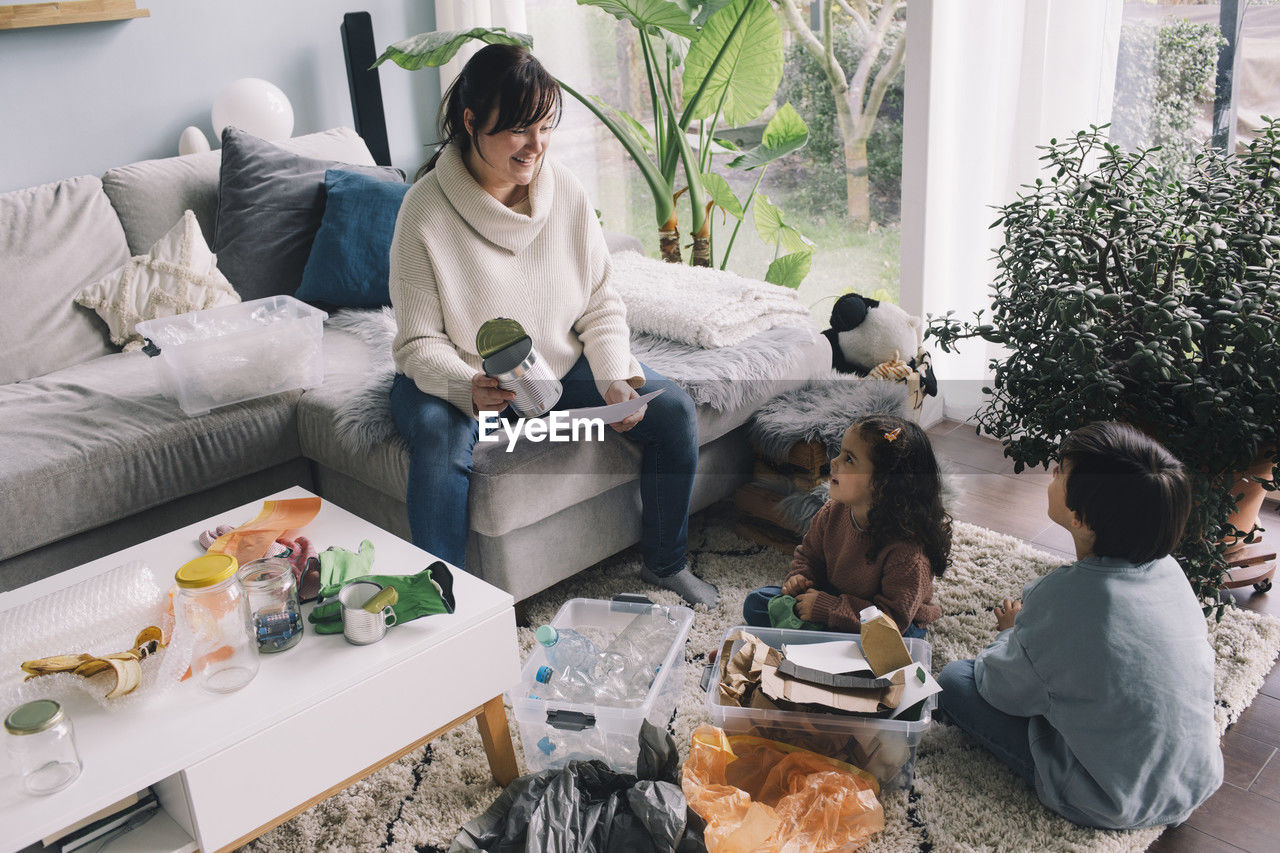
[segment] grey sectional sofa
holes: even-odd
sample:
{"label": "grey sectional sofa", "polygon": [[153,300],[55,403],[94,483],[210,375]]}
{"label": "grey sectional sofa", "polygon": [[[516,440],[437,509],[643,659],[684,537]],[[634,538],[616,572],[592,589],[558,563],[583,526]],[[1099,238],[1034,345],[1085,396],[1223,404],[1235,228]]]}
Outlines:
{"label": "grey sectional sofa", "polygon": [[[98,177],[86,176],[0,195],[0,590],[11,589],[294,484],[303,486],[399,535],[408,536],[404,502],[408,458],[395,436],[356,453],[336,435],[335,418],[367,384],[377,355],[362,338],[328,325],[324,336],[325,383],[317,388],[274,395],[188,417],[163,393],[157,365],[143,353],[116,353],[98,316],[71,301],[77,291],[149,248],[188,208],[194,210],[211,245],[220,165],[216,152],[129,164]],[[610,431],[604,443],[522,444],[509,454],[502,445],[478,446],[473,479],[468,570],[524,599],[639,540],[638,448]],[[784,365],[762,366],[761,383],[731,410],[699,405],[701,459],[694,497],[695,510],[727,496],[751,475],[744,423],[765,398],[825,372],[831,361],[826,339],[815,334],[811,343]],[[281,146],[310,157],[373,164],[355,131],[337,129],[290,140]],[[356,547],[359,543],[329,542],[315,529],[316,544]]]}

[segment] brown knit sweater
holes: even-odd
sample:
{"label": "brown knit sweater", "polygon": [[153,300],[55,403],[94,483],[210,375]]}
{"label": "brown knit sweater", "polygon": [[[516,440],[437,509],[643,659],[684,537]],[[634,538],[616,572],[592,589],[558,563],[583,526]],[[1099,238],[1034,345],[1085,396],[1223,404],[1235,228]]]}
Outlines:
{"label": "brown knit sweater", "polygon": [[891,616],[903,631],[912,623],[925,627],[942,616],[940,606],[933,603],[933,577],[928,559],[919,544],[893,543],[883,546],[874,561],[867,558],[870,536],[854,527],[848,506],[830,499],[817,513],[801,543],[795,548],[790,576],[800,575],[809,579],[820,592],[812,619],[838,631],[856,632],[860,630],[859,611],[872,604]]}

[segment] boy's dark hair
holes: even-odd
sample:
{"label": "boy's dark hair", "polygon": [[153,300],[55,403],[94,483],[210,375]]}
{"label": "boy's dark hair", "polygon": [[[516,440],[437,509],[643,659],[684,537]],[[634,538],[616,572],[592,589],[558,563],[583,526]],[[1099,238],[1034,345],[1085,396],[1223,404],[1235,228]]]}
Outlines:
{"label": "boy's dark hair", "polygon": [[873,415],[854,421],[858,433],[871,450],[872,476],[872,505],[868,515],[868,535],[871,541],[867,559],[874,560],[883,546],[897,542],[915,543],[922,547],[935,576],[941,576],[950,562],[952,520],[941,502],[941,476],[931,444],[925,432],[914,422],[888,415]]}
{"label": "boy's dark hair", "polygon": [[1096,534],[1093,550],[1098,556],[1119,557],[1134,563],[1150,562],[1172,552],[1183,536],[1191,504],[1191,487],[1184,465],[1157,441],[1125,423],[1096,422],[1076,430],[1063,441],[1058,455],[1066,474],[1065,503]]}
{"label": "boy's dark hair", "polygon": [[464,120],[465,109],[471,109],[475,115],[477,130],[496,108],[497,113],[494,125],[485,134],[493,135],[509,129],[526,127],[548,117],[558,122],[561,110],[561,90],[558,82],[526,48],[518,45],[492,44],[480,49],[470,58],[445,94],[440,108],[439,127],[441,138],[437,151],[418,172],[415,180],[433,169],[441,153],[449,143],[458,143],[464,152],[478,142],[476,136],[468,132]]}

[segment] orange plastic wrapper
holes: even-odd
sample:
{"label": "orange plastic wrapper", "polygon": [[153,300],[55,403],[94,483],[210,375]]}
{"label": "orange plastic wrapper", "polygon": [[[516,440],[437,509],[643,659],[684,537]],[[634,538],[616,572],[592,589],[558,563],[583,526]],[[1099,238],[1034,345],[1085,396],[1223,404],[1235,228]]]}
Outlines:
{"label": "orange plastic wrapper", "polygon": [[884,811],[877,797],[879,787],[873,776],[851,765],[794,746],[746,735],[727,736],[722,729],[704,724],[694,732],[689,755],[683,767],[682,788],[690,807],[706,820],[705,841],[709,853],[818,853],[822,851],[849,851],[857,849],[884,828]]}
{"label": "orange plastic wrapper", "polygon": [[290,534],[310,523],[320,511],[321,499],[317,497],[293,499],[264,501],[262,509],[255,518],[218,538],[207,550],[207,554],[227,554],[233,556],[240,565],[264,557],[276,539]]}

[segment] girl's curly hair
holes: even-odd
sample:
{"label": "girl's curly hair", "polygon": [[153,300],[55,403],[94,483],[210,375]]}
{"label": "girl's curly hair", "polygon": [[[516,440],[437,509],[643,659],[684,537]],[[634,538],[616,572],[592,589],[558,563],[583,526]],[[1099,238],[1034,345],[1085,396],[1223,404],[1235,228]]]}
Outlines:
{"label": "girl's curly hair", "polygon": [[873,415],[858,419],[853,425],[870,450],[873,469],[871,481],[872,503],[868,516],[868,534],[871,540],[868,558],[873,560],[883,547],[894,542],[916,543],[922,547],[935,576],[941,576],[950,562],[952,519],[943,507],[941,499],[941,478],[937,461],[926,433],[914,422],[888,415]]}

